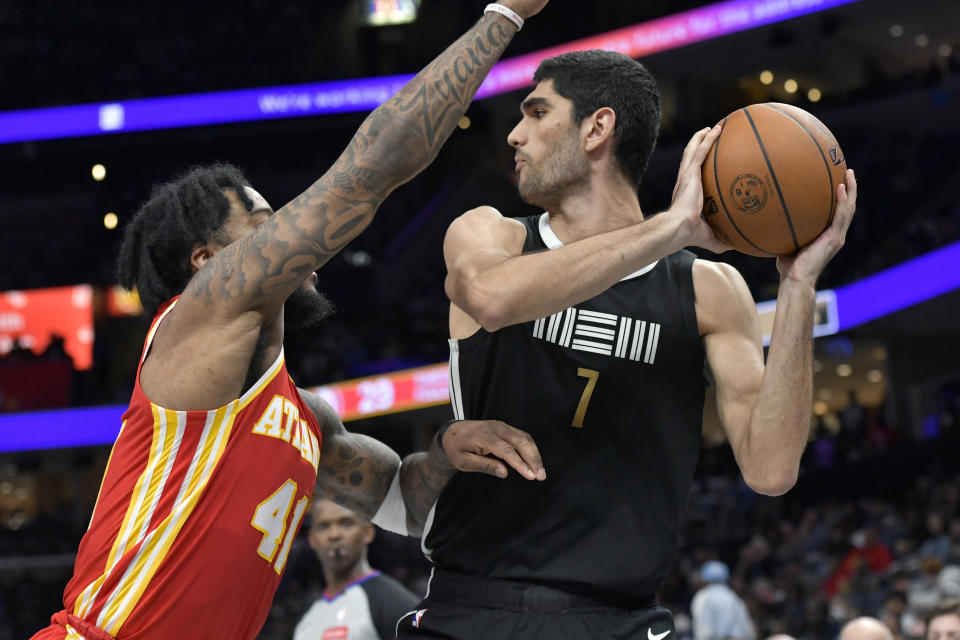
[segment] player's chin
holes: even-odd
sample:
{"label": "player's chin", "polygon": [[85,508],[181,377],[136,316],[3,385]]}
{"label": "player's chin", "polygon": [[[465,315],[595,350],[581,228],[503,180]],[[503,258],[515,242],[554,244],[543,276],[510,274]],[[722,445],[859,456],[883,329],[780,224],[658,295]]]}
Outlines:
{"label": "player's chin", "polygon": [[287,330],[299,330],[317,326],[333,313],[335,307],[326,296],[316,289],[314,281],[312,277],[306,281],[289,296],[284,305],[284,325]]}

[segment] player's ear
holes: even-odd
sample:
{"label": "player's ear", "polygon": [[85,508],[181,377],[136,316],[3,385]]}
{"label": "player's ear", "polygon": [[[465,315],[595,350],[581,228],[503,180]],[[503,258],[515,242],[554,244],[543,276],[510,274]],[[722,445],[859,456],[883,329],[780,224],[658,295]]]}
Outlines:
{"label": "player's ear", "polygon": [[367,545],[371,544],[375,537],[376,531],[376,527],[370,523],[365,523],[364,539],[364,543]]}
{"label": "player's ear", "polygon": [[590,152],[596,150],[612,140],[616,121],[616,115],[613,109],[608,107],[602,107],[589,116],[583,121],[582,130],[585,135],[585,151]]}
{"label": "player's ear", "polygon": [[209,246],[205,244],[201,245],[197,244],[194,248],[190,255],[190,262],[193,274],[200,270],[213,254],[213,252]]}

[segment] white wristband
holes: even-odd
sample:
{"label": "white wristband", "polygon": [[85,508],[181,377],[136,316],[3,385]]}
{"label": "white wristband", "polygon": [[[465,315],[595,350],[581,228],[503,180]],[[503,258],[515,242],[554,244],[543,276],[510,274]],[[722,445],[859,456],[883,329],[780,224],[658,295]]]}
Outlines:
{"label": "white wristband", "polygon": [[524,24],[524,20],[515,12],[502,4],[492,3],[486,6],[483,13],[492,12],[496,12],[506,17],[516,25],[518,33],[521,30]]}
{"label": "white wristband", "polygon": [[409,535],[407,527],[407,512],[400,485],[400,474],[399,467],[387,494],[377,512],[372,519],[372,523],[382,528],[405,536]]}

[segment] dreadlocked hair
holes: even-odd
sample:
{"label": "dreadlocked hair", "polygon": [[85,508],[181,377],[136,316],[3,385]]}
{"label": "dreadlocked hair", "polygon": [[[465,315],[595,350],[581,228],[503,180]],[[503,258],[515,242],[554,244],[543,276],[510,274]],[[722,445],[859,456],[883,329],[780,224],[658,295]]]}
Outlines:
{"label": "dreadlocked hair", "polygon": [[253,210],[253,203],[244,189],[249,183],[240,170],[230,164],[219,163],[211,165],[194,167],[172,181],[154,186],[148,200],[141,205],[131,222],[126,226],[118,257],[117,272],[120,284],[129,289],[137,289],[145,311],[152,317],[162,303],[181,293],[193,275],[189,258],[195,246],[214,240],[225,244],[221,228],[228,216],[230,203],[222,190],[231,188],[248,210]]}

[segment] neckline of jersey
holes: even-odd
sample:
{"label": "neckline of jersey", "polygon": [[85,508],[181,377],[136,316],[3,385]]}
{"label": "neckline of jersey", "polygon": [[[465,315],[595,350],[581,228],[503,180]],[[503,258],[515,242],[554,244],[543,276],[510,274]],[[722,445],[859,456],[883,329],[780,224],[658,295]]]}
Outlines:
{"label": "neckline of jersey", "polygon": [[[544,212],[540,217],[538,223],[539,231],[542,239],[546,246],[551,250],[556,249],[565,245],[556,235],[549,223],[549,212]],[[660,260],[657,260],[652,263],[628,275],[620,280],[622,282],[645,274],[652,270]]]}
{"label": "neckline of jersey", "polygon": [[371,572],[352,581],[346,584],[342,590],[332,596],[328,596],[324,590],[322,597],[326,602],[331,602],[337,599],[352,587],[361,584],[374,577],[381,575],[381,572],[377,570],[372,570]]}

